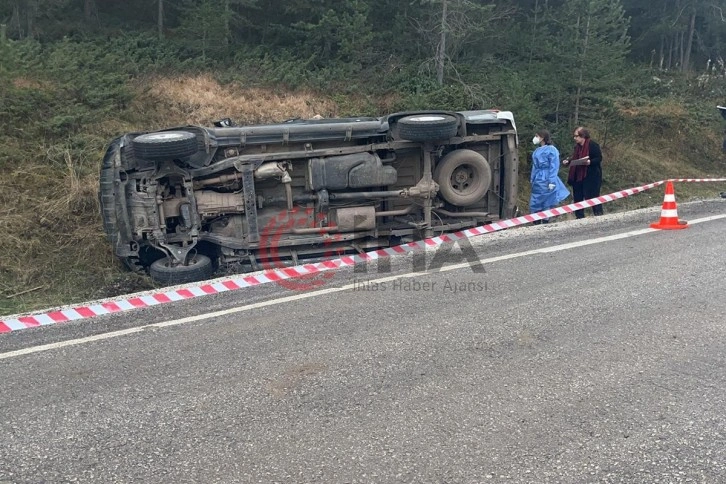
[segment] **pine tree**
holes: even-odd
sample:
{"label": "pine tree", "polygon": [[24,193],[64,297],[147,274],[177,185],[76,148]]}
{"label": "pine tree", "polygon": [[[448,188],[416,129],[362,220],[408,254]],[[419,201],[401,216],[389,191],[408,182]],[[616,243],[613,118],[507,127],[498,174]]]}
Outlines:
{"label": "pine tree", "polygon": [[625,60],[630,50],[629,19],[625,15],[621,0],[567,0],[563,6],[562,13],[556,20],[560,28],[556,35],[554,50],[558,67],[565,79],[564,83],[572,99],[572,115],[574,124],[578,124],[587,100],[616,88],[620,76],[625,66]]}

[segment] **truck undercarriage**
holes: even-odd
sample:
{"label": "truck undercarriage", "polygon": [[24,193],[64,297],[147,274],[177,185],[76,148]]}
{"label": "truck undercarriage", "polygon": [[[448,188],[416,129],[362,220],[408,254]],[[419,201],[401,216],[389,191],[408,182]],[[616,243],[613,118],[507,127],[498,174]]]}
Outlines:
{"label": "truck undercarriage", "polygon": [[163,284],[182,283],[209,278],[219,265],[235,265],[246,271],[295,264],[306,258],[327,258],[427,237],[509,217],[515,210],[517,178],[517,135],[511,113],[494,111],[434,112],[400,113],[380,118],[352,118],[294,121],[272,125],[232,126],[228,119],[211,128],[190,126],[148,133],[129,133],[111,141],[102,164],[100,195],[104,228],[116,254],[133,270],[148,270],[152,278]]}

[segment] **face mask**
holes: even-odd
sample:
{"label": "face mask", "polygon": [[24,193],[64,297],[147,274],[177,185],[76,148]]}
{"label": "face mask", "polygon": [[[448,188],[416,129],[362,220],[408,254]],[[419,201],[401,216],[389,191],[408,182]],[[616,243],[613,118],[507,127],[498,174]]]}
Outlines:
{"label": "face mask", "polygon": [[535,145],[539,145],[541,142],[541,138],[538,136],[534,136],[532,140],[532,143]]}

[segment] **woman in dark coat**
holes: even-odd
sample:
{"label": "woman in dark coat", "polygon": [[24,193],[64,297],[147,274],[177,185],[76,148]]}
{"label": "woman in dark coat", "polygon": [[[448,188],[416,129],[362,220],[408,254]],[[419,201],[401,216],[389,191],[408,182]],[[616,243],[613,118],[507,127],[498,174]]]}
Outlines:
{"label": "woman in dark coat", "polygon": [[[571,159],[574,160],[588,157],[589,161],[584,164],[570,167],[568,175],[568,183],[573,189],[573,201],[577,202],[597,197],[599,196],[602,182],[602,153],[599,144],[593,141],[588,130],[579,126],[574,132],[575,146]],[[598,216],[603,214],[603,208],[600,204],[592,207],[593,215]],[[584,209],[574,211],[578,219],[585,217]],[[563,164],[568,165],[570,160],[566,159]]]}

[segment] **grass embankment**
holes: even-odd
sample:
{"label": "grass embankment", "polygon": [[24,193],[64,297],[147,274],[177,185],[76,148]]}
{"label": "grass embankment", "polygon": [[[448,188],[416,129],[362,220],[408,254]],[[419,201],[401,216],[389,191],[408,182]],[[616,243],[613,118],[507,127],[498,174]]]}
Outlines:
{"label": "grass embankment", "polygon": [[[112,255],[102,230],[97,197],[99,164],[107,142],[120,133],[135,130],[152,130],[173,125],[196,124],[209,125],[213,120],[228,116],[241,123],[263,123],[298,117],[354,115],[377,109],[381,114],[390,108],[391,99],[382,100],[378,106],[369,99],[349,99],[334,101],[330,96],[311,92],[287,92],[220,84],[209,75],[181,78],[149,78],[136,81],[134,101],[115,117],[82,134],[51,146],[25,139],[21,128],[3,138],[6,156],[0,159],[0,202],[2,206],[0,248],[0,316],[153,288],[150,280],[126,272]],[[618,118],[613,127],[593,126],[593,137],[603,145],[605,155],[603,192],[607,193],[671,177],[713,177],[726,175],[726,164],[720,152],[720,122],[713,106],[687,107],[674,102],[639,106],[629,103],[618,108]],[[662,189],[608,204],[608,212],[658,205],[662,202]],[[724,186],[681,184],[675,188],[679,201],[717,196]],[[527,157],[532,149],[524,141],[521,148],[520,207],[526,212],[529,191]],[[51,87],[27,81],[16,81],[16,87],[40,90]],[[557,143],[564,155],[571,149],[571,139]],[[522,141],[527,140],[531,133],[521,132]]]}
{"label": "grass embankment", "polygon": [[[3,208],[0,219],[0,287],[0,315],[31,311],[43,308],[117,295],[153,287],[148,279],[126,272],[113,255],[103,233],[98,202],[98,173],[105,146],[113,137],[128,131],[158,129],[176,125],[196,124],[209,125],[212,121],[227,116],[244,123],[281,121],[293,117],[338,116],[337,106],[329,97],[309,92],[280,92],[235,86],[222,86],[209,75],[181,78],[149,78],[137,81],[134,88],[136,95],[132,104],[117,117],[94,126],[92,131],[54,145],[46,145],[23,138],[22,128],[2,141],[7,156],[0,158],[0,203]],[[24,81],[15,87],[40,90],[53,87]]]}

